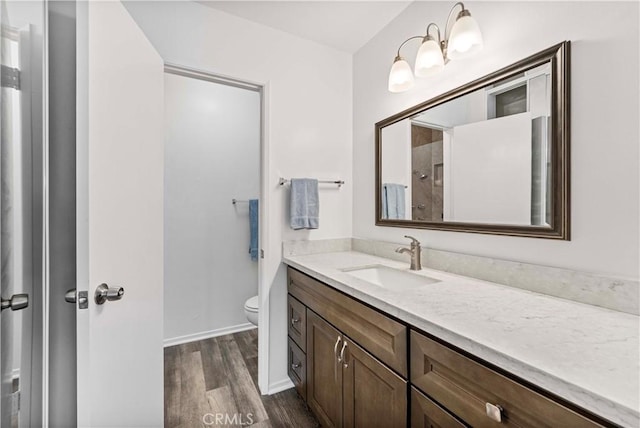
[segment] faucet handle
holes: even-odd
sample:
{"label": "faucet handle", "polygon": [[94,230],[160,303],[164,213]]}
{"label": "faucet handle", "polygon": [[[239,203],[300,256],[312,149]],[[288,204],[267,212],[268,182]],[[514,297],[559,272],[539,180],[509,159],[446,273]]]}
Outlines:
{"label": "faucet handle", "polygon": [[412,241],[411,245],[419,246],[420,244],[420,243],[417,239],[413,237],[408,235],[404,235],[404,237],[412,240]]}

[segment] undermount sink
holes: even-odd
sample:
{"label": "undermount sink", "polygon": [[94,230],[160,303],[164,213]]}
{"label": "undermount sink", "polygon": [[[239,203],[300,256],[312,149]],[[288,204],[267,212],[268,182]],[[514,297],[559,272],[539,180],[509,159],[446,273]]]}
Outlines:
{"label": "undermount sink", "polygon": [[439,280],[426,276],[381,265],[371,265],[367,266],[342,269],[342,271],[352,276],[384,288],[399,291],[412,289],[439,282]]}

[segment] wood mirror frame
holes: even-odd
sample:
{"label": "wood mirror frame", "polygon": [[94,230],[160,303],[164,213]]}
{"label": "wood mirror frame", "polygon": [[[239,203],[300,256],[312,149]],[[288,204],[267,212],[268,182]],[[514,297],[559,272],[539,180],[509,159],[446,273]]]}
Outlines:
{"label": "wood mirror frame", "polygon": [[[387,118],[375,124],[375,139],[376,151],[375,155],[376,171],[375,187],[376,225],[381,226],[427,229],[540,238],[570,240],[570,61],[570,41],[565,41],[495,72]],[[413,116],[423,111],[477,90],[506,78],[549,62],[551,63],[551,114],[552,124],[550,145],[552,154],[551,165],[552,188],[551,197],[552,211],[550,227],[461,222],[441,222],[395,219],[383,219],[381,203],[382,175],[382,132],[383,128]]]}

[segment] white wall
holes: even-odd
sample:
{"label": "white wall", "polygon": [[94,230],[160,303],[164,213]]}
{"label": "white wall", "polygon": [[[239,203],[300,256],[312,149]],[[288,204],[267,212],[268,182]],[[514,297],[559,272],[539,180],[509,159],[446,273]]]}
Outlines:
{"label": "white wall", "polygon": [[485,90],[480,89],[432,108],[424,112],[416,119],[429,125],[433,125],[445,128],[453,128],[451,127],[487,120],[487,98]]}
{"label": "white wall", "polygon": [[[266,85],[265,102],[266,117],[265,139],[268,146],[267,181],[263,183],[265,215],[264,239],[262,244],[265,254],[261,284],[263,297],[270,300],[269,358],[271,363],[267,383],[274,386],[288,378],[286,372],[286,270],[281,263],[282,240],[319,239],[352,236],[352,59],[350,55],[192,2],[134,2],[126,2],[126,7],[166,62],[193,67]],[[294,231],[288,228],[288,189],[277,185],[279,176],[290,177],[311,176],[321,178],[342,178],[347,184],[341,188],[323,185],[320,190],[320,229],[311,231]],[[261,342],[260,352],[264,352],[266,344]],[[373,129],[373,121],[367,125]]]}
{"label": "white wall", "polygon": [[[422,33],[431,18],[441,25],[446,17],[452,2],[415,2],[358,52],[354,59],[354,169],[353,236],[399,242],[408,230],[374,226],[374,176],[374,123],[413,105],[431,98],[565,40],[571,40],[572,84],[571,109],[572,241],[561,241],[424,230],[410,230],[427,247],[633,278],[638,278],[639,250],[639,134],[638,129],[639,95],[639,11],[637,2],[474,2],[467,5],[483,30],[484,50],[472,58],[450,62],[442,73],[432,78],[418,80],[415,88],[406,93],[394,94],[387,92],[387,76],[398,45],[408,36]],[[407,57],[413,56],[418,45],[408,45],[403,53]]]}
{"label": "white wall", "polygon": [[193,335],[204,336],[247,323],[243,308],[246,299],[258,294],[258,262],[250,260],[248,203],[231,204],[231,198],[244,199],[257,198],[260,190],[260,94],[255,91],[172,74],[165,73],[165,233],[164,340],[171,343],[193,339]]}

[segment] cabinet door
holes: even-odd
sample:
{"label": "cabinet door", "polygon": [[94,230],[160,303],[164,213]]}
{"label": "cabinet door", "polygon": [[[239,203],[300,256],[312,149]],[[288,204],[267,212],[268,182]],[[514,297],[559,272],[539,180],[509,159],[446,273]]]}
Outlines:
{"label": "cabinet door", "polygon": [[399,428],[407,426],[407,382],[393,372],[349,339],[345,339],[347,344],[342,361],[343,371],[343,391],[344,427],[366,428],[371,427]]}
{"label": "cabinet door", "polygon": [[307,308],[307,403],[324,427],[342,427],[342,371],[337,361],[335,350],[342,345],[342,340],[339,332],[328,323],[313,312]]}

